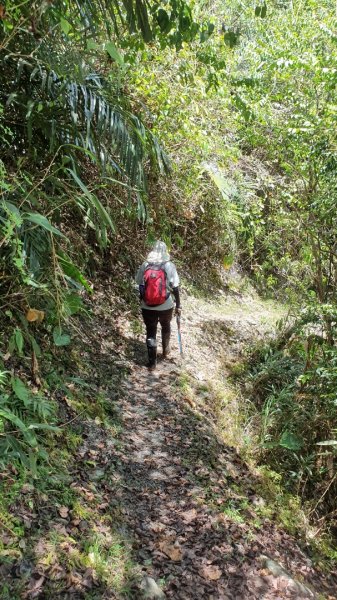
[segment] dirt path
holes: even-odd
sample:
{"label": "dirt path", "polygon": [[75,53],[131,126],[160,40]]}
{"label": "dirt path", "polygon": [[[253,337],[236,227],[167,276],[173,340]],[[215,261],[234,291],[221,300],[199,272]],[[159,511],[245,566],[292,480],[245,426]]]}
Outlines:
{"label": "dirt path", "polygon": [[[280,314],[279,308],[251,297],[209,303],[192,297],[184,299],[183,334],[184,358],[160,364],[154,373],[148,373],[143,335],[133,333],[139,326],[121,305],[119,313],[111,302],[111,288],[101,288],[92,301],[93,320],[90,330],[84,332],[82,342],[75,346],[59,392],[59,406],[65,426],[57,447],[50,448],[51,460],[45,467],[46,476],[34,481],[19,480],[17,471],[9,469],[1,476],[11,480],[17,492],[8,508],[8,525],[2,537],[2,553],[0,598],[4,600],[34,599],[91,600],[142,600],[146,598],[164,598],[176,600],[207,600],[336,599],[337,573],[324,574],[309,557],[310,547],[300,543],[276,524],[277,505],[265,496],[266,488],[258,472],[245,464],[239,452],[242,435],[242,406],[228,381],[228,369],[237,363],[247,344],[264,335]],[[177,355],[176,330],[172,336],[173,355]]]}
{"label": "dirt path", "polygon": [[137,343],[133,356],[139,364],[133,365],[128,380],[124,383],[125,397],[118,403],[123,422],[122,448],[117,457],[116,466],[120,479],[121,499],[127,524],[133,540],[133,553],[141,571],[141,586],[134,586],[131,598],[162,597],[186,600],[321,598],[322,589],[333,598],[334,583],[315,568],[294,539],[263,515],[264,500],[258,495],[259,482],[242,461],[233,447],[226,446],[219,436],[217,428],[205,410],[205,396],[186,402],[179,383],[183,372],[204,387],[209,380],[225,382],[226,365],[236,360],[244,345],[266,330],[266,320],[270,321],[277,316],[277,311],[272,312],[271,307],[257,302],[208,304],[202,300],[191,299],[188,304],[183,321],[184,359],[171,363],[160,363],[156,371],[149,374],[141,364],[145,359],[144,351]]}

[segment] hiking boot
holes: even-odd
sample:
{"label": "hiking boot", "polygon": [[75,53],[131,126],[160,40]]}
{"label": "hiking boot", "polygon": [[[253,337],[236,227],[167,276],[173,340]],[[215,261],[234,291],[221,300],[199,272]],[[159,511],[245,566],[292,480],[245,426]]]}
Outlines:
{"label": "hiking boot", "polygon": [[165,334],[163,335],[162,336],[162,345],[163,353],[162,355],[163,359],[168,359],[170,356],[170,334]]}
{"label": "hiking boot", "polygon": [[148,358],[149,360],[147,365],[150,370],[154,370],[156,368],[157,360],[157,343],[155,339],[153,338],[148,338],[147,340]]}

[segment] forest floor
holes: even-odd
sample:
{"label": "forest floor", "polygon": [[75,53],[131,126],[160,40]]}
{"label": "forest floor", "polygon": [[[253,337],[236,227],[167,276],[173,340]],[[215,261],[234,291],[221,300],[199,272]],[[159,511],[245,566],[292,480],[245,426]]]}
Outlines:
{"label": "forest floor", "polygon": [[110,289],[106,287],[95,294],[90,332],[81,332],[82,343],[71,358],[60,397],[63,406],[66,431],[51,456],[48,474],[35,481],[20,480],[20,474],[7,472],[6,478],[12,477],[13,493],[7,508],[8,517],[4,537],[1,599],[25,598],[114,599],[171,598],[176,600],[279,599],[283,598],[336,599],[337,573],[326,573],[315,550],[307,543],[299,521],[301,511],[285,499],[274,481],[244,459],[248,405],[243,410],[243,403],[227,376],[242,358],[249,345],[270,334],[283,309],[251,295],[223,296],[211,302],[195,297],[184,297],[182,327],[184,355],[179,357],[175,323],[172,335],[172,360],[158,363],[156,371],[150,373],[145,366],[146,352],[139,321],[121,311],[118,317],[110,315]]}

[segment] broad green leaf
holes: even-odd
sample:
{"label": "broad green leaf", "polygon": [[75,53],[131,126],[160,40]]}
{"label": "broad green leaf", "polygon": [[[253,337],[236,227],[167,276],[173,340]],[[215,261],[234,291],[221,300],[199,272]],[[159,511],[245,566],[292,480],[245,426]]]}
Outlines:
{"label": "broad green leaf", "polygon": [[38,476],[37,465],[37,458],[36,454],[29,450],[28,454],[29,458],[29,464],[31,473],[34,479],[36,479]]}
{"label": "broad green leaf", "polygon": [[62,328],[58,326],[54,328],[53,333],[53,339],[56,346],[60,347],[69,345],[71,340],[70,336],[67,334],[63,333]]}
{"label": "broad green leaf", "polygon": [[24,345],[24,340],[23,335],[20,329],[16,327],[15,331],[14,336],[15,334],[15,343],[19,354],[22,354],[23,349]]}
{"label": "broad green leaf", "polygon": [[65,313],[68,317],[78,313],[83,307],[83,305],[82,301],[80,297],[77,293],[69,293],[64,299],[63,304]]}
{"label": "broad green leaf", "polygon": [[32,348],[37,358],[41,356],[41,349],[39,345],[36,341],[34,337],[32,336],[31,335],[30,339],[32,346]]}
{"label": "broad green leaf", "polygon": [[208,25],[208,35],[211,36],[215,29],[215,27],[214,23],[209,22]]}
{"label": "broad green leaf", "polygon": [[31,395],[30,391],[25,385],[20,378],[16,377],[15,376],[12,380],[12,388],[16,396],[23,402],[26,407],[29,405],[30,401],[30,397]]}
{"label": "broad green leaf", "polygon": [[15,337],[15,333],[13,333],[9,340],[8,351],[10,354],[14,354],[13,353],[17,347],[16,344]]}
{"label": "broad green leaf", "polygon": [[19,429],[23,435],[25,439],[31,447],[37,447],[37,442],[36,438],[31,431],[29,431],[23,421],[16,415],[8,409],[0,408],[0,416],[11,423]]}
{"label": "broad green leaf", "polygon": [[42,227],[46,230],[56,235],[60,236],[64,238],[66,237],[57,228],[53,226],[45,216],[38,213],[26,213],[23,215],[23,219],[36,224]]}
{"label": "broad green leaf", "polygon": [[284,431],[279,442],[279,445],[289,450],[296,451],[300,449],[302,447],[303,443],[296,435],[288,431]]}
{"label": "broad green leaf", "polygon": [[62,30],[65,35],[68,35],[69,32],[72,27],[70,23],[63,17],[61,17],[60,21],[60,25]]}
{"label": "broad green leaf", "polygon": [[14,214],[17,218],[18,219],[21,221],[21,214],[19,209],[12,203],[8,201],[3,200],[2,204],[7,211]]}
{"label": "broad green leaf", "polygon": [[226,45],[230,47],[231,49],[235,47],[237,45],[239,37],[239,35],[233,31],[227,31],[224,35],[224,40]]}
{"label": "broad green leaf", "polygon": [[50,425],[43,423],[32,423],[28,426],[28,430],[43,430],[47,431],[60,432],[61,430],[62,429],[56,426]]}
{"label": "broad green leaf", "polygon": [[91,40],[87,40],[87,47],[86,45],[87,50],[97,50],[95,49],[99,48],[99,44],[93,40],[89,39]]}
{"label": "broad green leaf", "polygon": [[157,21],[162,33],[166,33],[171,30],[171,26],[170,19],[168,14],[164,9],[160,8],[157,13],[156,18]]}
{"label": "broad green leaf", "polygon": [[91,294],[93,291],[86,279],[80,271],[71,261],[65,254],[60,252],[57,257],[64,273],[74,282],[76,282],[83,286]]}
{"label": "broad green leaf", "polygon": [[115,46],[112,42],[109,42],[105,44],[105,49],[108,53],[111,58],[117,62],[120,66],[124,66],[124,62],[123,58]]}

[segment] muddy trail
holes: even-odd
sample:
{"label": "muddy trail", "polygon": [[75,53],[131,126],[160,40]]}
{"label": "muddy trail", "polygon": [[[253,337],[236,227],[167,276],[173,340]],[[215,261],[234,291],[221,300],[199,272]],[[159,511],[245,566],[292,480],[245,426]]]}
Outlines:
{"label": "muddy trail", "polygon": [[179,357],[175,323],[172,334],[172,361],[160,361],[154,373],[147,370],[144,337],[137,322],[129,314],[111,315],[106,304],[107,290],[103,290],[95,296],[93,328],[83,338],[82,356],[88,362],[87,378],[90,395],[105,393],[105,409],[111,412],[113,425],[106,425],[97,411],[90,419],[73,413],[70,389],[63,399],[66,415],[80,441],[75,444],[64,481],[62,495],[55,489],[38,490],[26,484],[14,509],[27,527],[27,541],[14,565],[0,567],[8,593],[1,598],[18,598],[109,600],[157,598],[180,600],[330,599],[336,598],[337,574],[323,572],[317,565],[309,545],[286,532],[269,511],[261,476],[239,456],[237,439],[242,433],[239,402],[227,379],[229,369],[238,362],[245,348],[257,338],[268,335],[281,311],[255,298],[230,300],[224,296],[218,302],[208,303],[201,299],[185,298],[182,325],[184,356]]}

